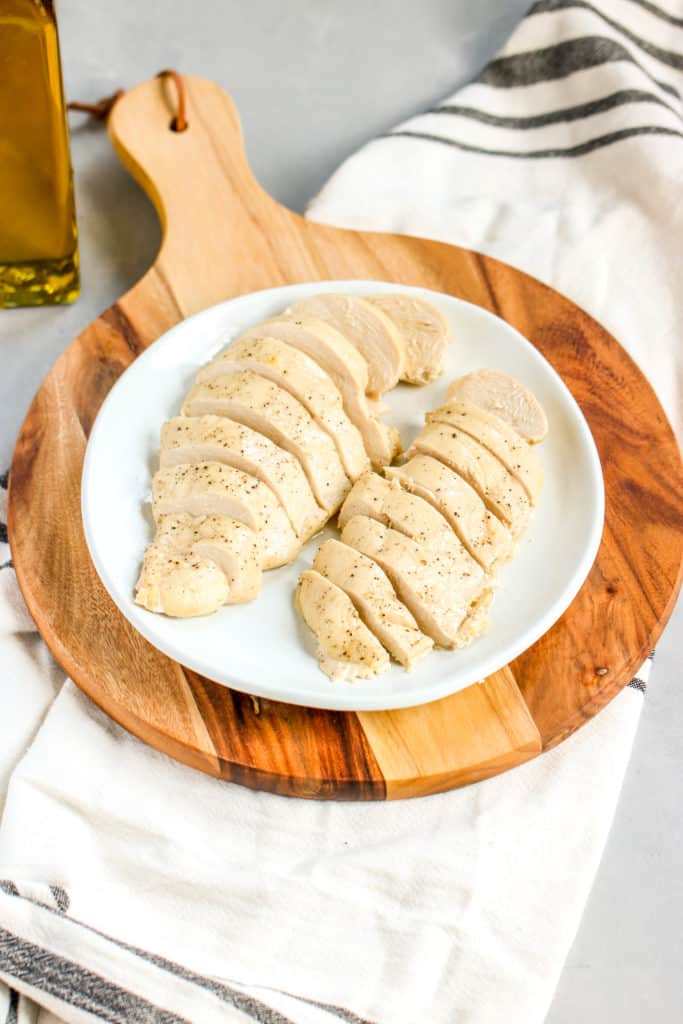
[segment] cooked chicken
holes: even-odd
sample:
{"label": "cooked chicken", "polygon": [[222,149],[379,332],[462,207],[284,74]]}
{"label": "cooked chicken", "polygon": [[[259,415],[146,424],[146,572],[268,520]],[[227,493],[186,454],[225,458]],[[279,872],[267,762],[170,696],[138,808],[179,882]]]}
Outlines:
{"label": "cooked chicken", "polygon": [[450,425],[439,423],[431,423],[426,426],[416,438],[408,454],[412,455],[417,452],[429,455],[443,462],[464,478],[478,492],[487,508],[509,527],[514,537],[519,536],[527,526],[530,515],[530,504],[522,486],[506,469],[500,461],[478,442]]}
{"label": "cooked chicken", "polygon": [[533,394],[520,382],[509,375],[493,369],[482,369],[468,374],[453,382],[448,389],[447,396],[449,401],[466,402],[491,412],[507,423],[519,434],[531,443],[538,443],[546,436],[548,429],[548,422],[542,406]]}
{"label": "cooked chicken", "polygon": [[388,576],[399,597],[412,613],[421,630],[441,646],[451,648],[458,646],[460,629],[472,604],[482,592],[482,572],[478,577],[454,567],[449,553],[442,553],[435,549],[429,549],[401,533],[365,516],[356,516],[347,522],[342,532],[342,541],[376,561]]}
{"label": "cooked chicken", "polygon": [[278,339],[277,338],[241,338],[231,344],[227,349],[201,370],[197,377],[199,383],[235,372],[247,370],[265,377],[288,392],[303,405],[321,428],[333,439],[346,474],[353,482],[370,465],[361,436],[344,411],[341,394],[327,372],[302,351]]}
{"label": "cooked chicken", "polygon": [[488,614],[494,593],[493,589],[488,589],[478,598],[472,604],[469,611],[458,632],[456,647],[462,649],[468,646],[488,628]]}
{"label": "cooked chicken", "polygon": [[400,334],[394,323],[380,308],[357,296],[326,292],[296,302],[285,313],[294,317],[315,317],[329,323],[341,333],[356,347],[367,363],[368,369],[367,393],[377,397],[395,386],[401,377],[403,360],[403,346]]}
{"label": "cooked chicken", "polygon": [[453,572],[460,572],[465,577],[469,577],[473,585],[477,580],[481,589],[485,575],[480,566],[467,551],[444,517],[429,503],[422,498],[403,489],[398,481],[387,480],[376,474],[368,473],[358,480],[347,497],[339,513],[339,528],[343,529],[347,521],[355,516],[368,516],[395,530],[403,533],[424,547],[426,551],[436,551],[448,558]]}
{"label": "cooked chicken", "polygon": [[508,529],[487,509],[479,495],[464,479],[443,463],[427,455],[417,454],[402,466],[385,468],[385,475],[390,479],[398,480],[403,487],[432,504],[443,515],[468,551],[486,571],[492,571],[511,556],[513,549],[512,537]]}
{"label": "cooked chicken", "polygon": [[188,417],[180,416],[162,425],[160,463],[161,468],[182,464],[207,461],[225,463],[254,476],[270,487],[284,508],[293,527],[299,537],[305,540],[320,528],[328,516],[316,502],[307,479],[299,462],[292,454],[279,447],[263,435],[241,424],[225,418],[212,416]]}
{"label": "cooked chicken", "polygon": [[243,523],[227,516],[217,515],[196,517],[185,514],[160,516],[154,541],[147,549],[136,591],[136,602],[152,611],[179,617],[209,614],[224,604],[242,603],[254,599],[260,590],[262,554],[258,535]]}
{"label": "cooked chicken", "polygon": [[177,550],[168,544],[160,544],[155,541],[147,547],[135,595],[136,603],[153,612],[184,618],[211,614],[227,603],[230,590],[229,583],[222,569],[212,559],[195,556]]}
{"label": "cooked chicken", "polygon": [[349,597],[338,587],[315,571],[308,570],[301,575],[295,594],[295,603],[305,621],[316,637],[318,644],[318,656],[320,667],[333,681],[372,677],[386,670],[389,665],[389,656],[377,639],[364,624]]}
{"label": "cooked chicken", "polygon": [[154,476],[152,488],[152,509],[157,523],[162,515],[186,513],[193,516],[212,515],[230,516],[258,533],[262,541],[264,568],[271,568],[290,562],[300,548],[300,543],[283,509],[268,486],[258,479],[231,466],[214,462],[203,462],[160,469]]}
{"label": "cooked chicken", "polygon": [[265,336],[279,339],[307,354],[330,376],[340,392],[346,414],[360,432],[368,455],[376,468],[388,465],[401,450],[400,439],[397,431],[381,422],[377,417],[377,409],[370,403],[365,394],[368,382],[368,366],[356,348],[338,331],[322,320],[310,317],[296,319],[281,317],[256,326],[244,333],[243,338],[257,338]]}
{"label": "cooked chicken", "polygon": [[296,457],[300,462],[320,506],[331,514],[337,509],[350,487],[350,483],[345,474],[334,444],[330,437],[320,429],[306,410],[291,394],[265,378],[248,370],[196,384],[190,392],[183,407],[183,414],[189,416],[215,415],[229,417],[263,434]]}
{"label": "cooked chicken", "polygon": [[490,412],[465,402],[452,402],[426,415],[427,422],[439,422],[453,425],[480,443],[499,459],[510,473],[519,481],[525,490],[532,505],[537,505],[543,486],[543,471],[538,459],[528,443],[513,429],[505,422]]}
{"label": "cooked chicken", "polygon": [[387,315],[394,323],[399,333],[403,349],[403,366],[400,378],[410,383],[424,384],[434,380],[443,372],[447,348],[450,340],[448,322],[440,311],[424,300],[406,294],[391,293],[372,297],[368,300]]}
{"label": "cooked chicken", "polygon": [[339,541],[331,539],[322,544],[313,563],[313,568],[340,588],[350,597],[364,622],[394,658],[408,669],[433,647],[433,641],[420,631],[413,616],[397,597],[391,584],[382,569],[371,559]]}

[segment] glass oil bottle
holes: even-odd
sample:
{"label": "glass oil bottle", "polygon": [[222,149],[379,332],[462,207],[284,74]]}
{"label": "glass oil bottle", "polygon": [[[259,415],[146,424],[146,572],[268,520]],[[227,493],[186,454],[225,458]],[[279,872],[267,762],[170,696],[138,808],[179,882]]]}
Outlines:
{"label": "glass oil bottle", "polygon": [[72,302],[79,293],[78,252],[71,165],[55,12],[53,0],[0,0],[0,307]]}

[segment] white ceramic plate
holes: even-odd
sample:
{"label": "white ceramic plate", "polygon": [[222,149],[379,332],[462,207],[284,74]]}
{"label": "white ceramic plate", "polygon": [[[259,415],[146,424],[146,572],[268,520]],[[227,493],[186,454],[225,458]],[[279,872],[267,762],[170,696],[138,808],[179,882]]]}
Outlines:
{"label": "white ceramic plate", "polygon": [[[215,681],[252,694],[297,704],[340,710],[376,710],[416,705],[448,695],[498,670],[535,642],[565,611],[585,579],[598,550],[603,525],[604,495],[600,461],[589,429],[568,388],[535,348],[503,320],[465,302],[427,290],[382,283],[352,281],[296,285],[250,294],[203,311],[173,328],[139,357],[114,386],[99,412],[87,449],[82,482],[82,509],[87,543],[97,571],[118,608],[145,638],[175,660]],[[144,550],[153,533],[149,500],[151,475],[156,468],[159,431],[164,420],[176,415],[198,369],[245,328],[278,313],[295,300],[325,290],[367,295],[395,290],[423,296],[442,310],[450,322],[453,340],[442,379],[424,388],[401,385],[385,397],[391,409],[386,419],[398,427],[406,447],[424,423],[424,412],[442,403],[450,380],[478,367],[493,367],[513,374],[529,386],[547,410],[549,437],[536,449],[546,474],[542,499],[514,560],[504,568],[492,607],[489,630],[467,649],[458,652],[436,651],[425,658],[409,673],[395,665],[376,680],[332,683],[317,667],[313,638],[293,609],[292,594],[301,570],[309,567],[322,537],[311,540],[293,564],[265,574],[262,594],[251,604],[227,607],[206,618],[175,620],[148,612],[134,604],[133,592]],[[323,536],[335,535],[330,527]]]}

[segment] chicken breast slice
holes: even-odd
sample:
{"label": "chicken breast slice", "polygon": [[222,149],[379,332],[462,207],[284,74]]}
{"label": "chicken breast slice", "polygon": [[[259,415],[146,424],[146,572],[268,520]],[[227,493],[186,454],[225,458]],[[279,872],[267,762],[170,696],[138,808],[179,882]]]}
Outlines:
{"label": "chicken breast slice", "polygon": [[401,377],[403,365],[403,346],[401,336],[393,321],[377,306],[359,297],[346,294],[326,292],[296,302],[286,311],[286,315],[297,317],[314,317],[329,323],[352,343],[364,358],[368,367],[367,393],[375,397],[393,388]]}
{"label": "chicken breast slice", "polygon": [[332,538],[322,544],[313,562],[313,569],[344,591],[353,602],[366,626],[371,630],[396,661],[408,669],[433,647],[433,641],[421,632],[412,614],[398,598],[386,575],[376,562],[354,549]]}
{"label": "chicken breast slice", "polygon": [[405,534],[429,552],[435,551],[449,560],[451,570],[469,581],[476,588],[482,589],[486,576],[479,564],[467,550],[442,514],[421,497],[404,490],[396,480],[388,480],[376,474],[366,474],[356,482],[339,512],[339,528],[343,529],[346,523],[355,516],[366,516],[377,520],[387,526]]}
{"label": "chicken breast slice", "polygon": [[227,603],[230,591],[229,583],[223,571],[212,559],[190,555],[167,545],[152,542],[146,550],[140,575],[136,587],[135,602],[150,611],[178,618],[196,617],[211,614]]}
{"label": "chicken breast slice", "polygon": [[208,414],[228,417],[263,434],[296,457],[302,465],[318,504],[330,514],[336,511],[350,487],[350,482],[345,474],[333,441],[314,421],[308,412],[290,393],[251,371],[243,371],[195,384],[187,397],[182,411],[185,416],[200,416]]}
{"label": "chicken breast slice", "polygon": [[401,486],[432,504],[442,514],[468,551],[484,570],[491,572],[511,557],[513,552],[513,541],[509,530],[487,509],[478,493],[459,475],[443,463],[427,455],[418,454],[401,466],[386,468],[384,472],[389,479],[398,480]]}
{"label": "chicken breast slice", "polygon": [[248,370],[265,377],[288,392],[304,406],[317,423],[333,440],[347,476],[353,481],[368,467],[369,461],[360,433],[345,413],[340,392],[327,372],[302,351],[276,338],[239,338],[197,374],[197,381],[202,382],[235,372]]}
{"label": "chicken breast slice", "polygon": [[366,451],[375,468],[390,464],[401,449],[400,438],[397,430],[381,422],[376,416],[376,407],[367,399],[368,365],[358,351],[344,336],[325,321],[311,317],[302,318],[280,317],[256,326],[244,333],[243,338],[256,338],[264,336],[277,338],[304,352],[328,373],[340,392],[346,414],[361,434]]}
{"label": "chicken breast slice", "polygon": [[259,479],[271,489],[285,510],[298,537],[306,539],[322,527],[328,516],[317,504],[305,474],[298,459],[255,430],[229,419],[215,416],[187,417],[180,416],[162,425],[160,463],[162,468],[188,463],[205,462],[219,462],[232,466]]}
{"label": "chicken breast slice", "polygon": [[300,549],[300,542],[291,525],[284,510],[269,487],[258,479],[231,466],[214,462],[203,462],[194,464],[186,464],[160,469],[153,478],[152,491],[152,512],[157,523],[163,515],[186,513],[193,516],[210,515],[228,516],[239,521],[259,534],[262,544],[263,569],[273,568],[291,561]]}
{"label": "chicken breast slice", "polygon": [[136,589],[136,602],[152,611],[179,617],[209,614],[224,604],[244,603],[256,597],[260,589],[262,553],[258,535],[242,523],[228,516],[192,516],[183,514],[160,516],[154,542],[148,547]]}
{"label": "chicken breast slice", "polygon": [[527,495],[521,485],[507,470],[498,459],[479,443],[451,425],[440,423],[430,423],[420,432],[407,454],[411,456],[417,452],[429,455],[443,462],[466,480],[479,494],[487,508],[507,526],[515,539],[523,532],[529,523],[531,508]]}
{"label": "chicken breast slice", "polygon": [[453,425],[480,443],[499,459],[510,473],[523,487],[532,505],[536,505],[539,501],[543,486],[543,471],[541,465],[529,444],[507,423],[492,413],[466,402],[452,402],[426,414],[426,422],[439,422]]}
{"label": "chicken breast slice", "polygon": [[422,631],[442,647],[453,648],[460,644],[459,630],[482,591],[482,575],[476,580],[454,567],[449,554],[429,549],[401,533],[365,516],[355,516],[347,522],[342,532],[342,541],[377,562],[387,575],[400,599],[410,610]]}
{"label": "chicken breast slice", "polygon": [[317,639],[317,654],[320,667],[333,681],[373,677],[389,668],[389,656],[377,639],[364,624],[350,599],[339,587],[313,570],[307,570],[302,574],[295,592],[295,604],[302,617]]}
{"label": "chicken breast slice", "polygon": [[508,424],[529,443],[537,443],[543,440],[548,431],[547,417],[540,403],[529,389],[513,377],[495,369],[480,369],[464,376],[453,382],[448,389],[447,396],[449,401],[467,402],[493,413]]}
{"label": "chicken breast slice", "polygon": [[369,301],[391,319],[399,332],[403,349],[403,366],[400,378],[413,384],[426,384],[440,376],[444,369],[446,353],[450,339],[449,325],[444,315],[430,303],[408,294],[390,293],[371,297]]}

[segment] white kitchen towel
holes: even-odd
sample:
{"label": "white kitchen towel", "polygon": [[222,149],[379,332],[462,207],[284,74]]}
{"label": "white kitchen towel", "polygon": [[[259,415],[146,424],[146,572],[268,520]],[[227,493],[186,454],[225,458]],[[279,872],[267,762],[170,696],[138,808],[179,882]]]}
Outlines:
{"label": "white kitchen towel", "polygon": [[[152,1021],[397,1024],[534,1024],[543,1020],[599,864],[637,727],[648,667],[603,713],[554,751],[505,775],[457,792],[403,803],[355,805],[286,800],[206,778],[145,747],[110,721],[51,666],[19,601],[8,548],[0,547],[0,646],[4,692],[0,715],[0,785],[8,783],[0,833],[0,1019],[11,1021]],[[682,86],[683,12],[638,0],[611,0],[600,5],[566,1],[536,3],[497,60],[440,107],[367,146],[336,174],[309,214],[338,223],[427,235],[478,248],[515,263],[568,293],[613,330],[649,374],[673,414],[681,365],[673,328],[683,312],[680,285],[682,142],[679,91]]]}

